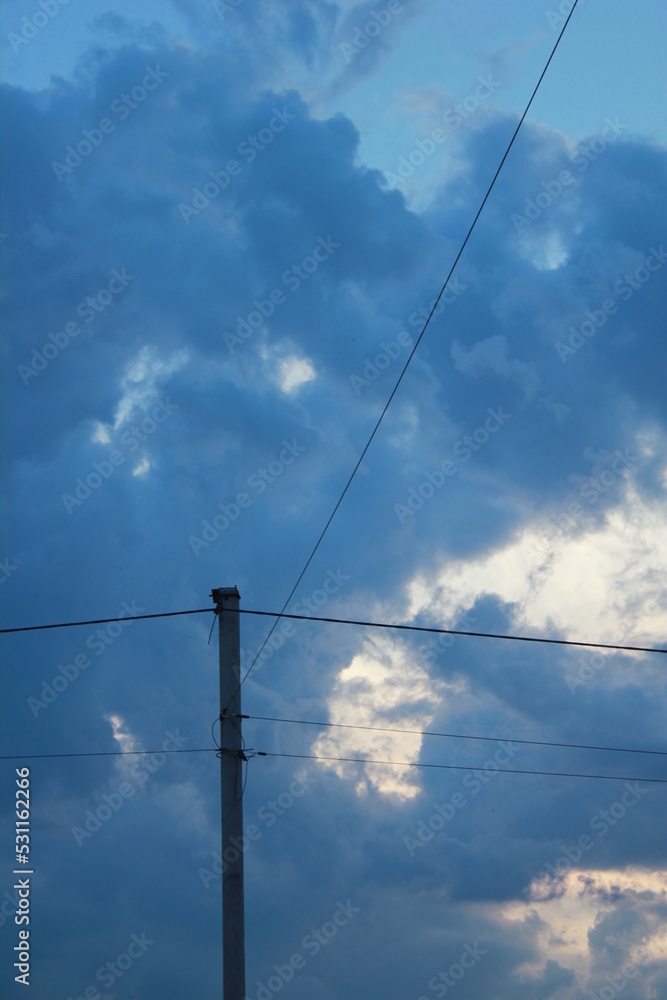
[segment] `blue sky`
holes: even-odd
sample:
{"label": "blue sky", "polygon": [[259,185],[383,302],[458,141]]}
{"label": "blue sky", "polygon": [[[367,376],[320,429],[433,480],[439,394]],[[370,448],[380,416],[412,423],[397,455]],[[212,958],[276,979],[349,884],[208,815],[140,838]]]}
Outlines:
{"label": "blue sky", "polygon": [[[289,596],[404,366],[559,33],[559,3],[311,3],[154,1],[141,5],[10,2],[2,11],[4,166],[0,217],[3,300],[2,626],[123,616],[124,623],[3,636],[2,755],[208,748],[218,705],[218,663],[208,615],[138,622],[137,614],[208,606],[212,587],[238,586],[244,609],[277,610]],[[667,616],[667,415],[664,390],[665,188],[663,5],[581,0],[456,270],[361,467],[289,606],[328,616],[664,648]],[[666,778],[661,756],[532,746],[517,739],[666,751],[664,666],[661,655],[418,635],[298,621],[258,662],[242,691],[249,715],[485,736],[479,741],[247,721],[246,744],[269,752],[455,765],[455,771],[270,757],[251,760],[243,807],[254,832],[246,853],[247,997],[328,1000],[360,997],[583,1000],[591,996],[649,1000],[667,994],[665,787],[639,779]],[[207,997],[221,990],[219,765],[213,753],[151,757],[85,757],[31,761],[31,983],[44,1000]],[[0,955],[3,996],[21,996],[13,971],[14,769],[22,760],[2,762]],[[247,670],[268,632],[266,618],[242,617],[242,666]],[[497,773],[502,768],[627,776],[627,782]]]}

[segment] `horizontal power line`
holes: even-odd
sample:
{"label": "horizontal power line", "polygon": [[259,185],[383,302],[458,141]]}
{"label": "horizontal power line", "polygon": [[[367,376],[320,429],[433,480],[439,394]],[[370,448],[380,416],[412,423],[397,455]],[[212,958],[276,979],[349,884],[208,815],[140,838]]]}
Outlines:
{"label": "horizontal power line", "polygon": [[[436,627],[389,623],[275,612],[252,609],[239,608],[237,613],[244,614],[316,622],[425,633],[487,638],[501,640],[518,641],[569,646],[607,649],[618,651],[656,653],[667,654],[667,648],[645,647],[578,640],[572,640],[448,629]],[[59,628],[63,628],[171,617],[185,615],[218,613],[214,607],[181,611],[117,617],[73,622],[67,622],[0,629],[0,634],[16,633]],[[235,612],[227,609],[227,615]]]}
{"label": "horizontal power line", "polygon": [[[345,762],[397,767],[417,767],[433,769],[476,771],[488,770],[487,765],[456,765],[418,762],[392,761],[359,758],[327,756],[278,752],[257,752],[247,749],[253,756]],[[16,760],[127,756],[162,753],[167,754],[220,753],[220,747],[164,750],[88,752],[55,754],[0,755],[0,760]],[[505,768],[493,768],[493,773],[504,773],[543,776],[625,781],[636,781],[648,783],[667,783],[667,779],[645,777],[557,772],[538,770],[528,770]]]}
{"label": "horizontal power line", "polygon": [[233,717],[242,719],[288,723],[321,727],[343,728],[355,730],[424,736],[481,741],[515,743],[525,745],[599,751],[667,756],[667,751],[647,749],[602,746],[596,745],[584,745],[562,742],[555,742],[521,739],[510,737],[482,736],[407,729],[347,724],[338,724],[330,722],[280,718],[241,714]]}
{"label": "horizontal power line", "polygon": [[96,757],[121,756],[125,755],[172,754],[203,753],[218,752],[219,748],[213,747],[211,748],[182,749],[166,750],[162,749],[156,750],[88,752],[33,754],[11,755],[0,755],[0,760],[19,760],[42,759]]}
{"label": "horizontal power line", "polygon": [[[323,727],[344,728],[358,730],[475,740],[480,741],[504,742],[551,747],[667,756],[667,751],[645,749],[610,747],[530,740],[504,737],[489,737],[473,735],[379,727],[362,726],[303,720],[288,719],[241,714],[231,718],[289,723]],[[134,755],[217,752],[221,749],[217,746],[212,748],[198,748],[192,749],[85,752],[7,755],[0,755],[0,760],[15,760],[115,756]]]}
{"label": "horizontal power line", "polygon": [[[480,771],[486,770],[486,766],[454,765],[417,762],[390,761],[360,758],[325,756],[267,751],[263,756],[270,757],[275,757],[369,764],[399,767],[412,767],[453,770]],[[645,777],[558,772],[504,768],[492,768],[493,773],[503,773],[574,778],[581,778],[601,780],[632,781],[648,783],[662,783],[667,784],[667,778],[649,778]]]}

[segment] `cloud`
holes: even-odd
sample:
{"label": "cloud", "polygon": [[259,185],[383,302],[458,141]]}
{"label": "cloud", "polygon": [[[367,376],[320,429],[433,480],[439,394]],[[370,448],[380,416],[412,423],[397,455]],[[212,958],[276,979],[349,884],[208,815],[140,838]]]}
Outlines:
{"label": "cloud", "polygon": [[[376,639],[365,642],[363,650],[338,675],[329,700],[328,712],[332,722],[341,724],[402,729],[418,729],[429,724],[432,718],[428,711],[441,701],[443,686],[433,684],[425,670],[415,663],[406,674],[406,661],[409,657],[409,649],[391,640]],[[318,755],[357,756],[386,760],[419,761],[422,740],[418,737],[387,733],[382,734],[359,731],[348,733],[337,731],[319,737],[313,748]],[[419,791],[418,777],[403,768],[379,768],[367,765],[362,768],[363,776],[356,780],[357,795],[364,796],[371,785],[384,794],[404,799],[413,798]],[[331,762],[330,767],[341,776],[359,773],[359,767]]]}
{"label": "cloud", "polygon": [[[2,89],[8,152],[2,206],[6,329],[3,406],[3,550],[17,569],[2,582],[6,624],[109,618],[131,601],[144,612],[204,607],[211,587],[237,583],[247,610],[280,611],[344,489],[345,495],[291,602],[310,614],[650,645],[664,644],[666,459],[662,272],[641,270],[662,237],[656,221],[665,193],[664,147],[627,129],[601,149],[596,130],[525,122],[438,309],[403,377],[405,364],[518,121],[508,89],[452,135],[427,182],[414,175],[424,206],[417,211],[378,169],[356,100],[395,72],[395,140],[409,150],[431,107],[443,109],[471,68],[437,86],[401,73],[409,33],[396,22],[338,75],[336,45],[368,15],[368,5],[238,3],[221,19],[211,4],[180,1],[158,31],[111,11],[76,71],[41,90]],[[289,633],[277,629],[241,692],[247,714],[337,723],[340,728],[243,721],[249,750],[453,765],[451,770],[308,761],[315,785],[301,797],[289,792],[301,757],[250,757],[244,796],[245,817],[262,831],[246,850],[249,984],[263,981],[348,899],[361,909],[350,932],[324,946],[292,986],[326,997],[434,995],[427,983],[477,943],[486,952],[461,984],[471,999],[495,994],[578,1000],[635,961],[643,972],[626,994],[644,1000],[663,989],[664,805],[658,785],[543,897],[535,881],[622,793],[623,783],[500,773],[499,768],[661,777],[659,757],[521,745],[508,764],[497,764],[498,745],[513,738],[647,748],[664,746],[664,676],[658,657],[384,632],[298,620]],[[34,762],[35,843],[40,846],[40,910],[49,927],[49,996],[80,995],[137,930],[157,939],[126,988],[171,998],[191,992],[184,948],[206,995],[219,988],[219,883],[206,890],[197,872],[219,853],[219,765],[214,753],[168,755],[145,787],[79,848],[70,828],[112,793],[137,760],[101,757]],[[155,749],[179,725],[193,748],[207,748],[218,707],[218,655],[204,614],[118,625],[6,635],[7,754]],[[245,664],[261,648],[271,619],[247,614],[241,624]],[[456,39],[481,45],[492,25],[485,10],[458,18]],[[405,7],[411,30],[437,26],[429,4]],[[347,725],[449,732],[457,739],[341,728]],[[349,489],[350,476],[394,388],[394,397]],[[138,101],[147,67],[166,76]],[[27,698],[58,696],[35,718]],[[582,343],[563,361],[557,348],[574,334]],[[501,40],[496,51],[519,72],[516,53]],[[411,856],[404,837],[433,833]],[[52,165],[69,155],[73,165],[60,181]],[[351,376],[367,371],[366,384],[356,393]],[[195,556],[190,536],[207,540]]]}
{"label": "cloud", "polygon": [[469,352],[455,340],[452,345],[452,357],[457,370],[474,378],[489,372],[503,379],[514,381],[523,388],[526,399],[532,398],[539,387],[539,378],[534,365],[528,364],[517,359],[509,359],[507,338],[501,335],[495,335],[487,340],[479,342]]}

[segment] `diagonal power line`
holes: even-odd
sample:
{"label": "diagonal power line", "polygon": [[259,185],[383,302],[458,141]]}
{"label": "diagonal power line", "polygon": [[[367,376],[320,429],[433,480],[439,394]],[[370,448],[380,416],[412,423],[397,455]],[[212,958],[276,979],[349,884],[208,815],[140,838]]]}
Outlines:
{"label": "diagonal power line", "polygon": [[[620,651],[637,652],[654,652],[667,654],[667,648],[655,647],[644,647],[579,640],[571,640],[542,637],[468,631],[416,625],[386,623],[318,616],[299,615],[282,611],[278,617],[287,619],[311,621],[404,631],[453,635],[515,641],[542,643],[568,646],[598,648]],[[239,608],[237,613],[275,617],[277,613]]]}
{"label": "diagonal power line", "polygon": [[0,634],[5,634],[73,627],[120,622],[128,623],[136,620],[155,619],[205,613],[210,614],[215,610],[210,608],[157,613],[138,615],[131,615],[73,622],[62,622],[50,624],[44,624],[29,626],[4,628],[0,629]]}
{"label": "diagonal power line", "polygon": [[421,737],[436,737],[477,741],[515,743],[525,745],[595,751],[599,751],[667,756],[667,751],[662,750],[604,746],[533,740],[508,737],[485,736],[428,731],[409,729],[335,723],[327,721],[317,721],[241,714],[235,718],[261,721],[265,721],[322,727],[399,734],[417,735]]}
{"label": "diagonal power line", "polygon": [[412,350],[357,462],[298,578],[284,604],[282,609],[255,658],[238,686],[241,687],[250,674],[298,587],[318,549],[344,498],[383,420],[430,322],[469,240],[525,119],[573,14],[578,4],[576,0],[561,30],[502,158],[445,280]]}
{"label": "diagonal power line", "polygon": [[[414,767],[432,769],[476,771],[484,770],[484,766],[455,765],[434,763],[399,761],[391,761],[360,758],[326,756],[280,752],[266,752],[263,756],[304,759],[381,765],[399,767]],[[577,778],[584,778],[601,780],[629,781],[667,784],[667,778],[653,778],[630,776],[595,774],[587,774],[576,772],[556,772],[536,770],[505,768],[494,768],[492,773],[501,773]]]}
{"label": "diagonal power line", "polygon": [[[440,634],[548,644],[579,647],[598,648],[619,651],[667,654],[667,647],[643,647],[625,644],[596,642],[588,640],[578,640],[449,629],[438,627],[329,617],[239,608],[235,613],[259,616],[277,617],[296,620],[348,625],[433,634]],[[34,631],[85,626],[118,622],[128,623],[132,621],[168,618],[178,616],[198,614],[215,614],[215,607],[189,610],[87,620],[68,622],[62,622],[0,629],[0,634],[20,633]]]}

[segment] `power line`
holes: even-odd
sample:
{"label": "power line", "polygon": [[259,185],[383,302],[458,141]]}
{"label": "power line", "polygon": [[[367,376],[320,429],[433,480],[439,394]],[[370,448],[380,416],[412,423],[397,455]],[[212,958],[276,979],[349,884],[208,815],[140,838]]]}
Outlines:
{"label": "power line", "polygon": [[8,755],[0,755],[0,760],[17,760],[40,759],[63,758],[94,757],[133,755],[156,754],[160,753],[167,754],[207,753],[214,752],[219,752],[220,747],[213,747],[211,748],[195,748],[167,750],[162,749],[156,750],[89,752],[58,753],[38,754]]}
{"label": "power line", "polygon": [[153,619],[204,613],[214,613],[214,609],[210,608],[137,615],[128,615],[117,617],[83,621],[67,622],[19,627],[5,628],[0,629],[0,634],[14,633],[61,628],[74,627],[117,622],[129,622],[138,620]]}
{"label": "power line", "polygon": [[365,731],[379,732],[460,739],[495,742],[505,742],[538,746],[574,749],[667,756],[667,751],[644,749],[601,746],[597,745],[584,745],[561,742],[551,742],[534,740],[518,739],[511,737],[481,736],[406,729],[356,725],[327,722],[268,717],[242,714],[239,718],[253,720],[279,722],[324,727],[341,728]]}
{"label": "power line", "polygon": [[[496,742],[509,742],[530,745],[574,749],[592,750],[667,756],[667,751],[631,748],[610,747],[519,739],[512,737],[499,737],[446,733],[428,731],[334,723],[330,722],[289,719],[242,714],[236,718],[263,721],[269,721],[325,727],[426,736]],[[214,748],[196,748],[192,749],[85,752],[62,753],[58,754],[0,755],[0,760],[13,760],[88,757],[133,755],[189,753],[221,752],[221,748],[212,733],[215,744]]]}
{"label": "power line", "polygon": [[[486,765],[457,765],[417,762],[389,761],[362,758],[340,757],[265,751],[253,754],[255,756],[357,763],[399,767],[417,767],[433,769],[476,771],[487,770]],[[58,754],[0,755],[0,760],[18,760],[112,756],[126,756],[146,754],[217,753],[221,752],[218,747],[167,750],[89,752]],[[541,776],[550,776],[604,780],[631,781],[650,783],[667,783],[667,779],[630,776],[609,775],[502,768],[493,768],[494,773],[505,773]]]}
{"label": "power line", "polygon": [[[653,647],[644,647],[577,640],[572,640],[448,629],[438,627],[378,622],[309,615],[304,615],[239,608],[237,613],[258,616],[264,616],[334,624],[340,624],[394,630],[496,639],[593,648],[600,648],[618,651],[655,653],[667,654],[667,648]],[[71,622],[67,622],[0,629],[0,634],[15,633],[39,630],[85,626],[118,622],[163,618],[194,614],[216,614],[215,608],[205,608],[191,610],[109,618]]]}
{"label": "power line", "polygon": [[[455,770],[480,771],[485,769],[485,765],[479,766],[438,764],[418,762],[389,761],[359,758],[339,757],[273,752],[265,752],[266,757],[276,757],[371,764],[392,766]],[[601,780],[632,781],[650,783],[662,783],[667,784],[667,779],[630,776],[573,773],[503,768],[494,768],[492,773],[504,773],[575,778],[583,778]]]}
{"label": "power line", "polygon": [[300,574],[263,644],[245,675],[240,682],[241,687],[250,674],[306,572],[344,498],[380,426],[430,322],[469,240],[530,108],[572,16],[579,2],[575,0],[555,43],[547,61],[490,184],[437,297],[412,350],[358,460],[350,476]]}
{"label": "power line", "polygon": [[[300,615],[281,612],[278,617],[291,619],[329,623],[429,633],[488,638],[582,647],[601,648],[619,651],[667,653],[667,648],[642,647],[575,640],[570,640],[469,631],[457,630],[434,627],[386,623],[328,617]],[[239,609],[239,613],[274,617],[277,613],[274,612]]]}

